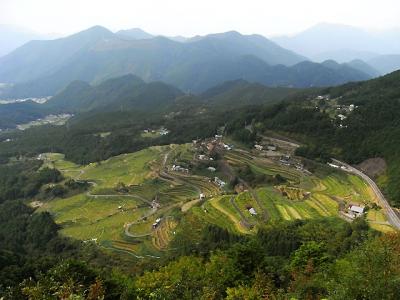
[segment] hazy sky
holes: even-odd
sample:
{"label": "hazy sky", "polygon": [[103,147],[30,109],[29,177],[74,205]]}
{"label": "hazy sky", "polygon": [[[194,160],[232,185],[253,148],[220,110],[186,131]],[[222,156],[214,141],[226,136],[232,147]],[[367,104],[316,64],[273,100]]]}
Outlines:
{"label": "hazy sky", "polygon": [[63,34],[69,34],[94,25],[102,25],[112,30],[139,27],[153,34],[176,35],[192,36],[192,35],[231,30],[237,30],[243,33],[259,33],[267,36],[297,32],[320,22],[341,23],[371,29],[380,29],[396,27],[400,27],[400,0],[272,0],[247,0],[243,1],[233,0],[111,0],[0,0],[0,24],[12,24],[22,26],[43,33],[57,32]]}

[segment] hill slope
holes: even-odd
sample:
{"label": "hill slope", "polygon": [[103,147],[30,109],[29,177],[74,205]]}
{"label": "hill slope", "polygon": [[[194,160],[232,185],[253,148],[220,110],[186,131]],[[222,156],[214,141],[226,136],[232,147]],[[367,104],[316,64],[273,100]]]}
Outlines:
{"label": "hill slope", "polygon": [[175,88],[166,84],[159,82],[146,83],[139,78],[133,75],[126,75],[121,77],[110,79],[96,86],[90,86],[88,83],[80,81],[74,81],[61,92],[42,106],[60,112],[81,112],[95,110],[102,110],[111,111],[132,109],[137,110],[155,111],[161,109],[169,104],[176,98],[182,95],[182,92]]}

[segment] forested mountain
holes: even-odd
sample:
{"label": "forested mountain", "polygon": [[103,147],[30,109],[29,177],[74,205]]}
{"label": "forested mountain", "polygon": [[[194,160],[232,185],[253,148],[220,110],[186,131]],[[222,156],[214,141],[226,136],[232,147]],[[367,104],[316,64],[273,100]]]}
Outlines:
{"label": "forested mountain", "polygon": [[110,79],[96,86],[91,86],[87,83],[82,81],[77,81],[73,82],[62,91],[42,106],[47,109],[60,112],[70,112],[74,113],[94,110],[119,111],[129,110],[144,111],[156,111],[162,109],[171,104],[177,97],[184,94],[176,88],[160,82],[145,83],[143,80],[133,75],[126,75],[121,77]]}
{"label": "forested mountain", "polygon": [[8,55],[0,59],[0,82],[16,84],[12,87],[2,91],[1,97],[25,97],[54,95],[74,80],[82,80],[91,83],[98,83],[106,79],[132,73],[147,81],[162,81],[175,86],[184,91],[201,92],[217,84],[230,80],[243,79],[272,86],[306,87],[315,86],[327,86],[368,79],[369,75],[359,71],[350,71],[346,69],[330,69],[318,64],[304,63],[305,58],[283,48],[259,35],[242,35],[237,32],[229,32],[198,37],[184,43],[161,37],[142,39],[128,39],[98,26],[65,38],[51,41],[35,41],[27,44]]}
{"label": "forested mountain", "polygon": [[44,41],[32,41],[26,44],[4,57],[0,58],[0,81],[13,83],[20,82],[25,82],[50,75],[63,66],[70,63],[77,57],[85,53],[98,42],[105,39],[111,38],[115,35],[103,27],[97,26],[67,37],[54,40]]}
{"label": "forested mountain", "polygon": [[258,83],[251,83],[244,80],[237,80],[233,81],[229,81],[216,86],[206,91],[199,96],[206,103],[213,106],[225,107],[229,106],[230,108],[250,105],[269,104],[283,99],[289,95],[296,93],[299,89],[289,88],[270,88]]}

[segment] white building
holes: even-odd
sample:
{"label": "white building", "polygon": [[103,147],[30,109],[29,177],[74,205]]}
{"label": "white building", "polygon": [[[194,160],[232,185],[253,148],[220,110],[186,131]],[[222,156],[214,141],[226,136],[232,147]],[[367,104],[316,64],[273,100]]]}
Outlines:
{"label": "white building", "polygon": [[223,187],[227,184],[226,183],[217,177],[216,178],[215,176],[214,181],[218,186],[222,188]]}
{"label": "white building", "polygon": [[353,205],[351,205],[350,208],[349,208],[352,213],[353,213],[357,216],[359,216],[363,214],[364,212],[364,207]]}
{"label": "white building", "polygon": [[248,209],[249,213],[254,216],[258,214],[257,213],[253,207],[252,207]]}

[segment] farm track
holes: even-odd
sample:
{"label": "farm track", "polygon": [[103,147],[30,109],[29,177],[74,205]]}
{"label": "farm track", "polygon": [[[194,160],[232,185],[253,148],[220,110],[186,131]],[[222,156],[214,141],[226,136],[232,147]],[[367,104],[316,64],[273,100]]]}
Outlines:
{"label": "farm track", "polygon": [[[242,179],[240,177],[239,180],[249,191],[255,201],[262,211],[262,215],[263,221],[268,221],[270,216],[269,215],[265,207],[264,207],[255,191],[251,188],[249,184]],[[234,173],[232,169],[226,161],[224,160],[221,164],[223,171],[231,177],[233,177]],[[235,204],[236,209],[239,211],[242,216],[244,216],[243,215],[240,210]],[[230,203],[234,203],[234,200],[231,199]]]}
{"label": "farm track", "polygon": [[240,222],[243,227],[244,227],[248,230],[253,226],[248,220],[241,210],[240,209],[235,202],[235,198],[236,197],[232,196],[229,201],[232,206],[237,212],[239,214],[241,218]]}

